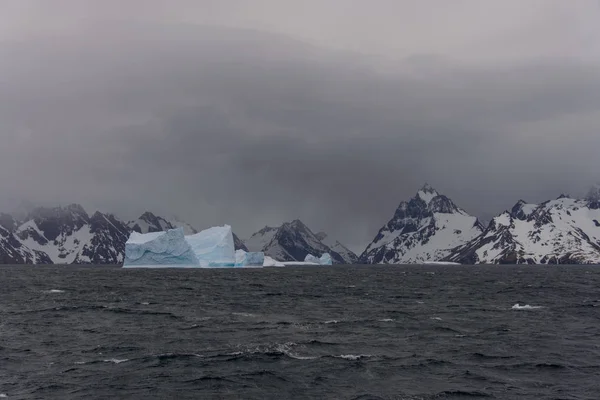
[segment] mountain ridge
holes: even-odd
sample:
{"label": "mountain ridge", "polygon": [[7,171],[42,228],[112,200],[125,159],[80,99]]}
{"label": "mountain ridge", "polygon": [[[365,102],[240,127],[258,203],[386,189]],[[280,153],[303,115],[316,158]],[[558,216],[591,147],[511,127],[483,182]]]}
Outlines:
{"label": "mountain ridge", "polygon": [[[299,218],[274,228],[266,226],[243,242],[234,232],[235,248],[247,251],[263,251],[268,255],[281,261],[303,261],[307,254],[319,256],[326,252],[331,254],[334,263],[396,264],[438,262],[456,262],[464,264],[583,264],[600,263],[600,185],[594,186],[580,199],[564,194],[555,199],[533,204],[521,199],[510,209],[498,214],[483,227],[479,219],[457,206],[449,197],[440,193],[429,184],[424,184],[413,197],[400,203],[393,215],[359,256],[338,241],[323,232],[314,233]],[[124,221],[109,213],[97,211],[90,216],[79,203],[56,207],[30,207],[19,215],[0,213],[0,264],[121,264],[124,256],[124,243],[133,231],[145,233],[180,227],[188,234],[199,232],[193,226],[178,218],[159,216],[148,211],[131,221]]]}

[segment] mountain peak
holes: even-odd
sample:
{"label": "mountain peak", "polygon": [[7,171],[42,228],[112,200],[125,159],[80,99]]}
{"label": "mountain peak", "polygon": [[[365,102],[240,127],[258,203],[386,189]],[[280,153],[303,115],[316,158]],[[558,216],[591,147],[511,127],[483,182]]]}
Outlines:
{"label": "mountain peak", "polygon": [[257,232],[260,234],[264,234],[270,232],[275,231],[280,228],[276,227],[274,227],[266,226]]}
{"label": "mountain peak", "polygon": [[157,216],[153,213],[149,211],[145,211],[139,218],[141,220],[147,221],[148,222],[153,221],[157,219]]}
{"label": "mountain peak", "polygon": [[306,225],[300,220],[298,219],[296,219],[292,221],[287,225],[293,229],[300,230],[306,230],[308,229]]}
{"label": "mountain peak", "polygon": [[436,191],[429,183],[425,183],[421,188],[422,189],[418,190],[426,193],[436,193]]}
{"label": "mountain peak", "polygon": [[424,201],[427,205],[436,197],[440,195],[439,194],[432,186],[427,183],[425,183],[425,184],[417,193],[417,197]]}
{"label": "mountain peak", "polygon": [[37,219],[41,220],[50,219],[60,219],[71,218],[87,220],[89,217],[87,213],[81,205],[77,204],[71,204],[65,207],[60,206],[51,208],[43,207],[38,207],[31,211],[27,219]]}
{"label": "mountain peak", "polygon": [[360,263],[419,263],[433,261],[439,261],[451,254],[452,249],[465,244],[481,234],[483,228],[476,217],[468,215],[465,211],[456,206],[453,201],[446,196],[439,194],[431,185],[425,184],[411,200],[402,202],[389,222],[379,230],[377,235],[360,257]]}

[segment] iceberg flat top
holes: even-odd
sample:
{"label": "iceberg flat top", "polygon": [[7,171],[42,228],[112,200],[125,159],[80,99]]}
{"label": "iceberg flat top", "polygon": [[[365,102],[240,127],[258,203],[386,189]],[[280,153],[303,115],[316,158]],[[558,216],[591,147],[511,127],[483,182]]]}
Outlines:
{"label": "iceberg flat top", "polygon": [[166,265],[197,264],[198,262],[190,246],[185,239],[183,228],[178,228],[160,232],[145,234],[132,233],[130,238],[125,245],[125,254],[124,265]]}
{"label": "iceberg flat top", "polygon": [[223,247],[227,245],[228,235],[232,235],[232,228],[228,225],[217,227],[213,227],[202,231],[196,234],[186,236],[186,239],[190,244],[197,255],[207,254],[213,252],[215,247]]}
{"label": "iceberg flat top", "polygon": [[127,243],[132,244],[141,244],[149,242],[156,239],[165,233],[164,231],[158,232],[146,233],[144,234],[140,233],[133,231],[135,232],[132,232],[127,242]]}

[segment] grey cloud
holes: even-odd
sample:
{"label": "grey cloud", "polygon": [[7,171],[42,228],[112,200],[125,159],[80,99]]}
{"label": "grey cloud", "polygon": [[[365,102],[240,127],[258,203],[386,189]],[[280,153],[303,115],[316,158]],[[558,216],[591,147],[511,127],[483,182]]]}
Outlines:
{"label": "grey cloud", "polygon": [[201,227],[228,221],[244,236],[266,225],[300,217],[315,230],[324,229],[357,249],[369,241],[398,205],[427,180],[469,211],[487,217],[510,206],[520,198],[536,202],[566,191],[579,193],[598,178],[600,163],[595,153],[600,143],[600,76],[596,65],[572,59],[528,59],[506,66],[464,65],[437,55],[411,58],[409,71],[376,72],[371,58],[309,45],[280,34],[224,28],[195,27],[189,24],[112,23],[87,26],[76,35],[43,36],[0,44],[0,183],[7,196],[0,197],[0,208],[7,208],[13,196],[45,204],[74,201],[131,216],[147,209],[176,213]]}

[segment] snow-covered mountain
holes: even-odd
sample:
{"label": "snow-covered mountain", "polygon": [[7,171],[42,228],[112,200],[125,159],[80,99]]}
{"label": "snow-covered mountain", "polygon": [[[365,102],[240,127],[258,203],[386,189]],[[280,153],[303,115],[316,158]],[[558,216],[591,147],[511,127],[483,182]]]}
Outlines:
{"label": "snow-covered mountain", "polygon": [[322,242],[317,235],[310,230],[306,225],[299,220],[295,220],[277,227],[265,227],[250,237],[245,243],[247,247],[250,251],[262,251],[268,256],[280,261],[304,261],[306,255],[311,254],[319,257],[325,253],[329,253],[332,257],[333,262],[339,264],[349,264],[354,262],[351,258],[347,258]]}
{"label": "snow-covered mountain", "polygon": [[[533,263],[538,264],[600,264],[600,185],[594,186],[583,200],[563,196],[537,205],[519,201],[512,209],[495,216],[484,230],[477,219],[458,207],[448,198],[426,184],[413,198],[400,204],[393,217],[379,232],[373,241],[357,260],[362,263],[423,263],[439,261],[469,264]],[[108,213],[97,212],[90,216],[80,205],[74,204],[65,207],[35,208],[17,215],[0,214],[0,264],[119,264],[123,262],[125,243],[132,231],[146,233],[181,227],[190,235],[199,231],[178,218],[164,218],[147,211],[134,221],[125,222]],[[355,264],[358,257],[342,244],[323,233],[314,233],[298,219],[278,227],[265,227],[243,243],[234,233],[235,248],[249,251],[264,251],[266,255],[281,261],[303,261],[307,254],[318,256],[330,252],[334,263]]]}
{"label": "snow-covered mountain", "polygon": [[34,210],[14,229],[13,234],[23,247],[32,252],[28,262],[36,264],[52,263],[57,264],[117,264],[123,261],[124,244],[129,234],[129,230],[125,224],[111,215],[97,212],[91,218],[80,205],[73,204],[66,207],[44,208],[38,208]]}
{"label": "snow-covered mountain", "polygon": [[451,254],[453,249],[469,242],[481,234],[483,228],[476,217],[470,215],[458,207],[447,197],[440,194],[429,185],[424,185],[413,198],[400,204],[393,217],[379,232],[360,257],[359,262],[369,264],[416,264],[433,261],[441,261],[445,259]]}
{"label": "snow-covered mountain", "polygon": [[[125,243],[133,230],[142,233],[155,232],[182,226],[187,235],[199,232],[194,227],[177,219],[168,219],[146,212],[136,220],[127,223],[118,219],[114,215],[97,212],[90,217],[81,205],[73,204],[66,207],[44,208],[35,208],[20,221],[8,214],[0,214],[0,264],[122,264],[124,257]],[[246,249],[242,241],[234,235],[236,249]]]}
{"label": "snow-covered mountain", "polygon": [[52,261],[43,253],[39,253],[24,246],[16,236],[14,233],[18,226],[18,223],[9,214],[2,214],[0,217],[0,264],[16,264],[33,263],[34,261],[39,259],[43,263],[49,263]]}
{"label": "snow-covered mountain", "polygon": [[504,212],[493,219],[483,233],[471,242],[455,250],[448,260],[469,264],[487,263],[494,264],[600,264],[600,188],[593,188],[585,199],[573,199],[564,195],[555,200],[547,201],[541,204],[529,204],[521,200],[509,211]]}

